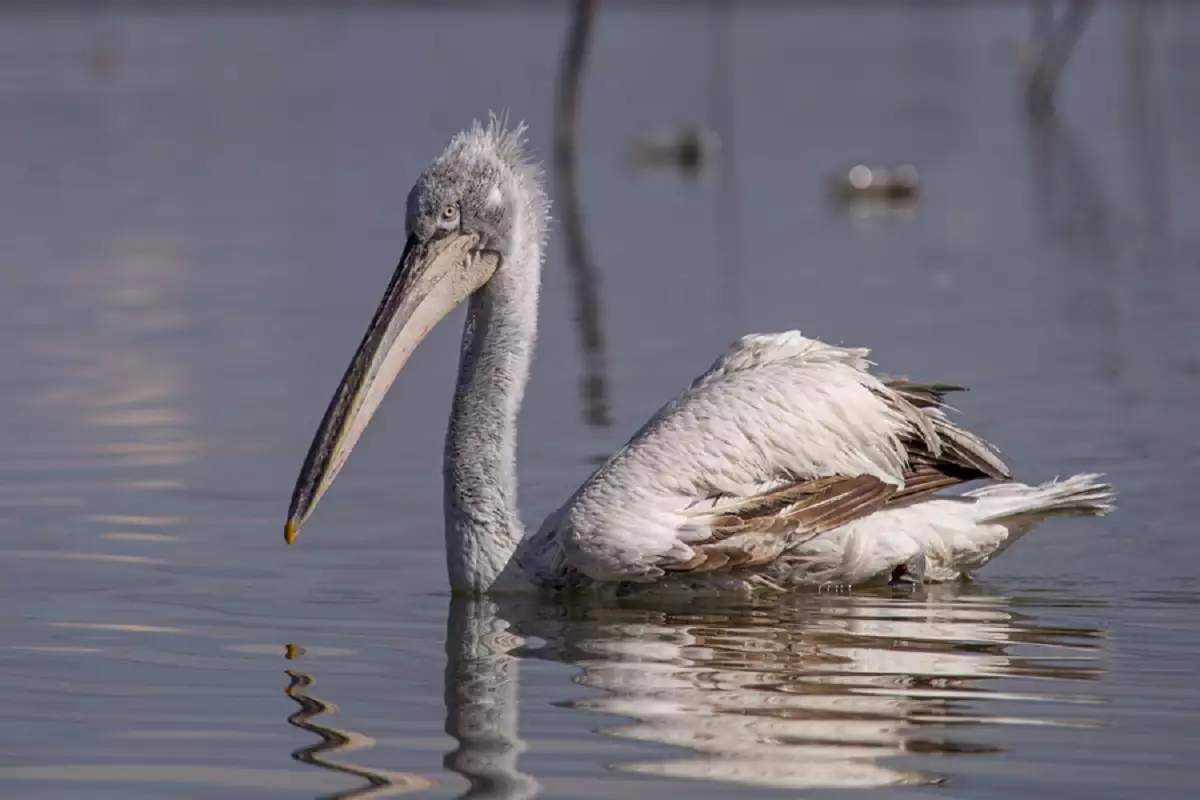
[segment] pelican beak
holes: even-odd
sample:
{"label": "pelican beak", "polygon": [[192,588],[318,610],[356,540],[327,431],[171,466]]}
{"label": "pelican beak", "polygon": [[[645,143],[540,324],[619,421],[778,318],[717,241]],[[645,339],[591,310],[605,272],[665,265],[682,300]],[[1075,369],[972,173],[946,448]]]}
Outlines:
{"label": "pelican beak", "polygon": [[285,529],[285,540],[290,544],[338,473],[399,372],[427,333],[449,312],[488,281],[499,265],[499,255],[493,251],[478,249],[479,235],[470,233],[453,233],[422,242],[411,236],[380,305],[333,398],[316,433],[294,488]]}

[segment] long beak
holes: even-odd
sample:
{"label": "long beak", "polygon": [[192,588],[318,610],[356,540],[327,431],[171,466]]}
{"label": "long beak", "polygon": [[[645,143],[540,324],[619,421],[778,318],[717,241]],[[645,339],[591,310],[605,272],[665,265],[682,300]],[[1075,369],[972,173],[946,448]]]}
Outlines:
{"label": "long beak", "polygon": [[411,237],[382,301],[327,410],[306,457],[293,491],[285,529],[285,540],[290,544],[338,473],[398,374],[426,334],[452,309],[491,279],[500,259],[495,252],[476,250],[480,238],[474,234],[455,233],[422,243]]}

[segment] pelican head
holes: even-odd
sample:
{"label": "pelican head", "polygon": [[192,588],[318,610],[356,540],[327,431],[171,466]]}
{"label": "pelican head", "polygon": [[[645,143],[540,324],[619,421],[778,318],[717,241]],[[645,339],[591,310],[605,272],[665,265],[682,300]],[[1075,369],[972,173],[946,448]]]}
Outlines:
{"label": "pelican head", "polygon": [[507,131],[503,121],[493,117],[487,127],[478,124],[454,137],[447,149],[426,168],[408,194],[405,248],[383,298],[319,426],[294,488],[284,534],[289,545],[345,462],[393,382],[420,342],[451,310],[487,284],[499,272],[506,269],[522,217],[520,205],[529,203],[529,167],[522,158],[524,126]]}

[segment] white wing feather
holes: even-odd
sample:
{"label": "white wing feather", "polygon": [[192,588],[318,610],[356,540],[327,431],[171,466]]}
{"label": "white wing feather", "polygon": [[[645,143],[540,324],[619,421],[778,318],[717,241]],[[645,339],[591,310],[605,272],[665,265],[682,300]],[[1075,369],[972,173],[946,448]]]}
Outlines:
{"label": "white wing feather", "polygon": [[542,526],[545,534],[552,527],[569,563],[586,575],[597,580],[650,580],[663,574],[660,564],[687,561],[694,553],[689,543],[709,538],[710,531],[696,527],[687,512],[698,502],[713,497],[747,497],[796,480],[835,475],[869,475],[894,486],[903,486],[908,457],[901,436],[921,434],[912,418],[884,400],[893,392],[868,371],[867,350],[828,345],[793,332],[770,335],[751,335],[741,338],[686,390],[664,407]]}

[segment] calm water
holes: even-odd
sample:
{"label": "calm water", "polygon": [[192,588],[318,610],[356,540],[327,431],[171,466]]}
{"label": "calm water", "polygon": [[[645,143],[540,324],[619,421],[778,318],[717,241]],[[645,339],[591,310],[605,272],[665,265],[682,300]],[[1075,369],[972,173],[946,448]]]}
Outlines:
{"label": "calm water", "polygon": [[[1200,8],[1103,5],[1084,34],[1061,91],[1057,119],[1028,120],[1016,86],[1031,27],[1026,4],[957,11],[704,6],[602,7],[596,16],[581,97],[575,220],[561,171],[549,171],[560,217],[546,268],[541,346],[523,420],[522,501],[529,520],[540,520],[650,413],[743,331],[797,328],[829,340],[871,345],[884,371],[973,386],[957,405],[1028,479],[1103,470],[1122,491],[1114,516],[1050,523],[965,587],[935,587],[908,597],[874,594],[802,596],[770,606],[568,608],[525,603],[451,604],[443,575],[439,463],[460,315],[439,327],[420,350],[297,547],[285,548],[280,531],[290,489],[312,433],[400,252],[404,195],[418,170],[468,120],[503,104],[530,121],[537,152],[551,152],[555,78],[569,11],[547,3],[502,12],[389,10],[153,14],[136,5],[109,13],[0,13],[0,453],[0,794],[25,798],[462,796],[717,797],[849,787],[878,796],[934,790],[939,798],[1193,796],[1200,767],[1200,592],[1195,479],[1200,461],[1200,241]],[[826,176],[855,162],[919,167],[923,194],[911,209],[841,208],[827,198]],[[633,165],[628,152],[646,136],[696,124],[721,136],[722,154],[696,174]],[[585,270],[570,270],[566,234],[583,237]]]}

